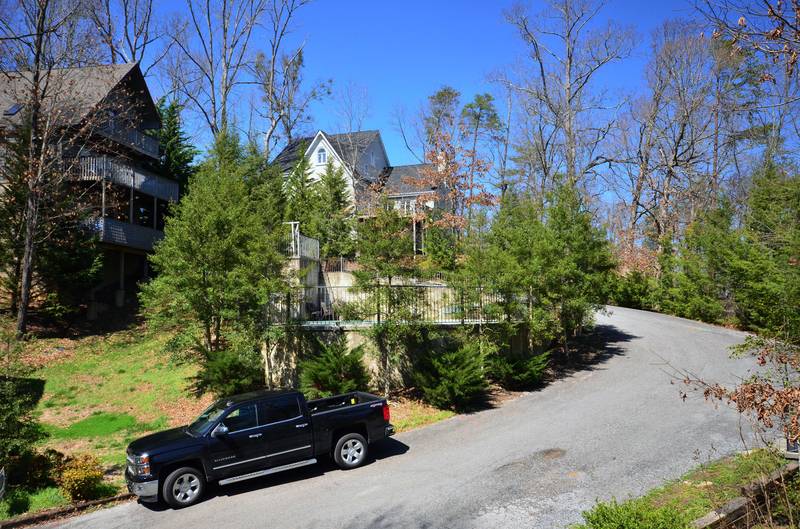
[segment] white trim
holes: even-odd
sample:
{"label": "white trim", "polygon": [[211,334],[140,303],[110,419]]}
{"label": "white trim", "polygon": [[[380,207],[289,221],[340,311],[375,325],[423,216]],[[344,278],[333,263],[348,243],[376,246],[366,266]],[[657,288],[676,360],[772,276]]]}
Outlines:
{"label": "white trim", "polygon": [[254,458],[253,458],[246,460],[235,462],[223,465],[216,467],[212,467],[212,470],[216,470],[233,466],[250,462],[262,459],[269,457],[268,455],[263,455],[265,456],[261,456]]}
{"label": "white trim", "polygon": [[303,446],[287,450],[270,454],[269,454],[265,457],[273,457],[300,450],[311,448],[311,445],[307,445]]}
{"label": "white trim", "polygon": [[221,480],[217,483],[224,485],[236,482],[254,478],[279,472],[313,464],[314,464],[318,461],[314,458],[307,460],[280,466],[234,477]]}
{"label": "white trim", "polygon": [[212,467],[212,470],[216,470],[228,467],[246,463],[263,459],[277,456],[292,452],[309,448],[311,448],[311,445],[307,445],[279,452],[273,453],[242,461],[227,464],[216,467]]}

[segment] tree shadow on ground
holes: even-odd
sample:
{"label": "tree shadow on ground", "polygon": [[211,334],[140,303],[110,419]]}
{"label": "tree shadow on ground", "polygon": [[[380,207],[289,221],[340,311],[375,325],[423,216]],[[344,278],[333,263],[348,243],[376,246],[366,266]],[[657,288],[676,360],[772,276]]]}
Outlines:
{"label": "tree shadow on ground", "polygon": [[[569,377],[579,372],[595,370],[612,358],[623,355],[625,351],[622,345],[639,337],[624,332],[611,325],[597,325],[584,334],[573,338],[569,343],[568,352],[564,353],[560,348],[553,349],[550,354],[550,361],[548,369],[540,384],[533,387],[520,388],[520,391],[539,391],[556,381]],[[461,413],[473,413],[496,408],[503,404],[505,395],[512,393],[497,387],[491,387],[486,393],[471,404],[470,408],[457,410]]]}
{"label": "tree shadow on ground", "polygon": [[[283,472],[226,485],[209,484],[206,493],[200,503],[219,496],[233,496],[275,486],[293,483],[319,477],[331,472],[343,472],[330,457],[318,457],[318,464],[301,467]],[[410,450],[409,446],[393,438],[388,438],[370,445],[367,460],[364,465],[364,468],[378,461],[405,454]],[[161,511],[170,509],[162,502],[157,503],[139,502],[150,510]]]}
{"label": "tree shadow on ground", "polygon": [[50,318],[34,309],[29,313],[28,334],[40,339],[55,338],[61,338],[76,339],[94,336],[103,336],[107,334],[137,328],[144,322],[137,309],[122,309],[118,310],[111,310],[101,315],[95,320],[89,320],[86,314],[82,312],[61,320]]}
{"label": "tree shadow on ground", "polygon": [[551,360],[548,374],[544,382],[548,384],[572,375],[578,372],[595,370],[613,357],[624,355],[625,351],[622,345],[639,337],[624,332],[611,325],[597,325],[590,331],[571,340],[566,354],[560,350],[551,353]]}

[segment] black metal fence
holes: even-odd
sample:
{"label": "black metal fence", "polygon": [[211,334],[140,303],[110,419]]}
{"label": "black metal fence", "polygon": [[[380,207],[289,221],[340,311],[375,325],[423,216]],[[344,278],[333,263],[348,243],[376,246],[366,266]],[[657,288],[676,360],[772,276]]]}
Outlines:
{"label": "black metal fence", "polygon": [[425,284],[421,285],[375,285],[367,287],[327,286],[297,288],[275,299],[271,307],[271,319],[276,322],[299,321],[309,324],[352,323],[366,323],[371,324],[389,321],[412,321],[443,324],[465,324],[494,322],[502,320],[516,320],[524,317],[525,307],[531,306],[524,297],[507,293],[502,293],[477,286],[459,287],[446,285]]}

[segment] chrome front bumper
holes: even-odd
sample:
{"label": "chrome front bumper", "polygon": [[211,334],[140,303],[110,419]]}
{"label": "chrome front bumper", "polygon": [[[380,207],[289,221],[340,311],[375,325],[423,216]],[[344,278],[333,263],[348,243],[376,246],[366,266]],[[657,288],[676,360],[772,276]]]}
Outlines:
{"label": "chrome front bumper", "polygon": [[157,501],[159,487],[158,480],[147,481],[143,482],[134,482],[126,479],[128,491],[139,497],[143,501]]}

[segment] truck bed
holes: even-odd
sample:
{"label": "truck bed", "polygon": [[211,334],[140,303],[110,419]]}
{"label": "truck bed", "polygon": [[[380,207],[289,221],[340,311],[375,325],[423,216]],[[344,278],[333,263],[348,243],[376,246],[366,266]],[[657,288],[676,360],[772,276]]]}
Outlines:
{"label": "truck bed", "polygon": [[312,416],[331,411],[344,409],[352,406],[356,406],[362,404],[379,402],[383,400],[379,397],[365,392],[360,392],[356,391],[325,398],[307,401],[307,405],[309,412]]}

